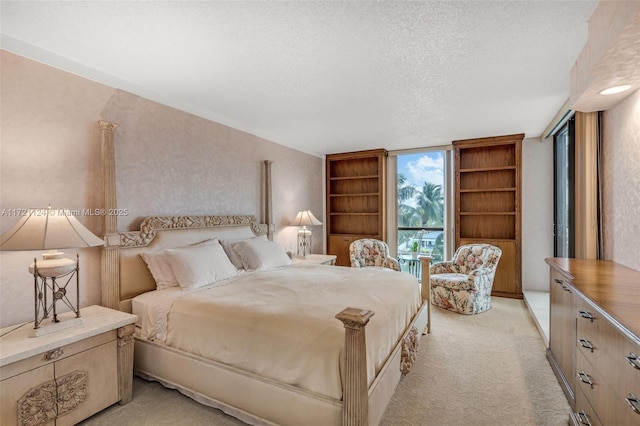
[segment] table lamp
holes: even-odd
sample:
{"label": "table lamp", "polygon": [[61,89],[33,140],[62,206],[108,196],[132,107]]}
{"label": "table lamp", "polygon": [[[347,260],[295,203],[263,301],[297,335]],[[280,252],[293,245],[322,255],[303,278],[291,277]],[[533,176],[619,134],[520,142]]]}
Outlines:
{"label": "table lamp", "polygon": [[310,210],[299,211],[294,220],[290,224],[290,226],[299,226],[297,240],[297,255],[299,256],[306,257],[311,251],[312,234],[311,230],[306,227],[310,226],[321,225],[323,224],[312,214]]}
{"label": "table lamp", "polygon": [[[49,208],[33,209],[25,209],[21,219],[11,228],[0,237],[0,251],[50,250],[43,254],[43,260],[36,260],[27,268],[34,278],[34,310],[35,314],[34,329],[31,334],[32,337],[47,334],[82,323],[80,315],[79,264],[79,256],[74,260],[62,257],[63,253],[56,249],[90,247],[103,245],[104,241],[89,231],[72,215],[70,210],[54,209]],[[60,320],[58,316],[57,302],[62,303],[75,313],[75,318]],[[67,288],[75,276],[75,305],[69,297]],[[52,323],[42,323],[52,314]]]}

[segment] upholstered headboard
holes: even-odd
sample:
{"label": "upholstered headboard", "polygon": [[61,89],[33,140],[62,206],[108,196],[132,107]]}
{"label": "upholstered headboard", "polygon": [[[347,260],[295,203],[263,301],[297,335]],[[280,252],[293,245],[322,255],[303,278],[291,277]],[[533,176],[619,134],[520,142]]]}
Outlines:
{"label": "upholstered headboard", "polygon": [[140,231],[121,233],[121,242],[119,248],[119,310],[131,311],[131,299],[137,295],[156,289],[156,284],[146,264],[140,255],[141,253],[185,246],[204,241],[216,237],[221,240],[228,239],[248,238],[267,234],[267,225],[257,224],[255,216],[186,216],[164,217],[148,217],[141,224]]}
{"label": "upholstered headboard", "polygon": [[[131,312],[131,298],[156,288],[155,282],[140,253],[184,246],[203,241],[216,237],[220,239],[237,239],[265,235],[272,241],[274,225],[271,216],[271,161],[265,160],[265,170],[264,209],[266,224],[259,224],[254,215],[200,216],[149,216],[141,223],[139,231],[121,232],[117,231],[117,215],[103,215],[103,228],[105,245],[102,251],[102,305],[114,309]],[[104,211],[116,211],[115,160],[113,141],[116,124],[100,121],[102,149],[103,203]]]}

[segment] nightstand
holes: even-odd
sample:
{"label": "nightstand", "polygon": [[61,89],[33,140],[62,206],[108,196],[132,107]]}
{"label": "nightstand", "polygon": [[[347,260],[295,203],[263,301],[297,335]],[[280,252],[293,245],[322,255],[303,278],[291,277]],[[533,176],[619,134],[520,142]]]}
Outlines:
{"label": "nightstand", "polygon": [[311,254],[304,257],[300,257],[294,256],[293,259],[294,263],[307,263],[323,265],[334,265],[336,260],[336,255]]}
{"label": "nightstand", "polygon": [[[83,324],[38,337],[28,337],[34,323],[6,327],[0,330],[0,425],[52,424],[60,425],[75,424],[117,402],[124,405],[132,399],[134,334],[137,316],[99,306],[90,306],[80,310]],[[58,316],[75,316],[71,311]]]}

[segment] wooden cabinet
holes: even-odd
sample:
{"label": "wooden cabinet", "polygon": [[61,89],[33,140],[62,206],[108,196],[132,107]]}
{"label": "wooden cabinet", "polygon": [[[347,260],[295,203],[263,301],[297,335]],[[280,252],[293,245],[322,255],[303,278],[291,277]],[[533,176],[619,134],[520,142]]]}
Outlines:
{"label": "wooden cabinet", "polygon": [[567,277],[557,270],[552,269],[550,283],[550,334],[548,358],[558,381],[563,384],[562,388],[571,407],[575,407],[575,351],[573,345],[566,342],[576,342],[575,296]]}
{"label": "wooden cabinet", "polygon": [[81,310],[84,324],[48,335],[32,338],[28,337],[29,325],[17,328],[9,327],[3,329],[0,347],[1,425],[73,425],[117,402],[126,403],[131,400],[133,353],[133,324],[136,316],[95,306]]}
{"label": "wooden cabinet", "polygon": [[491,295],[522,298],[521,275],[521,145],[524,134],[502,136],[454,141],[455,157],[455,239],[456,248],[463,244],[484,243],[495,245],[502,249],[503,253],[497,269]]}
{"label": "wooden cabinet", "polygon": [[[565,392],[569,380],[561,380],[560,368],[567,378],[573,374],[575,399],[570,417],[574,425],[586,424],[597,425],[640,425],[640,315],[640,293],[638,289],[640,273],[609,261],[552,258],[546,260],[551,267],[550,343],[548,358]],[[568,288],[574,296],[574,307],[572,316],[565,315],[565,307],[554,302],[554,286],[558,286],[558,277],[562,277],[562,285]],[[573,368],[562,362],[569,356],[573,356]],[[571,328],[572,332],[562,335]]]}
{"label": "wooden cabinet", "polygon": [[350,242],[362,238],[371,238],[386,240],[386,169],[387,151],[382,149],[326,155],[326,200],[327,212],[326,216],[327,242],[327,253],[337,256],[336,265],[350,266],[349,251]]}

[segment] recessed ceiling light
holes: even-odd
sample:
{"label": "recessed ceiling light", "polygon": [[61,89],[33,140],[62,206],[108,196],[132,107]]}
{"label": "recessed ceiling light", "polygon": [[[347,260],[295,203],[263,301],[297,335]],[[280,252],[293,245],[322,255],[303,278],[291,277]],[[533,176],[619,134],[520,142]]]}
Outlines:
{"label": "recessed ceiling light", "polygon": [[601,91],[600,94],[605,95],[617,94],[618,93],[623,92],[631,88],[631,86],[629,85],[621,85],[617,86],[611,87]]}

